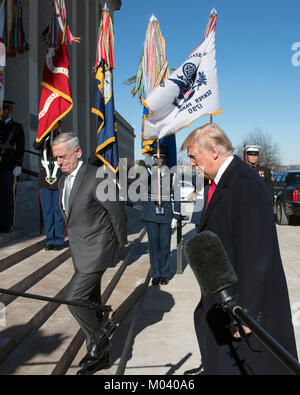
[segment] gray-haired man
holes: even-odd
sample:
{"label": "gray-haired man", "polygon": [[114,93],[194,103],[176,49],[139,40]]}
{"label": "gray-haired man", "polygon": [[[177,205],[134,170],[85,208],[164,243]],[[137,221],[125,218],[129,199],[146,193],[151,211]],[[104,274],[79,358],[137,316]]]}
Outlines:
{"label": "gray-haired man", "polygon": [[[60,179],[60,206],[67,227],[71,252],[75,271],[67,290],[66,296],[68,300],[84,302],[96,302],[101,303],[101,279],[104,272],[107,268],[116,266],[119,261],[119,251],[127,242],[126,216],[123,204],[118,201],[101,201],[97,196],[96,190],[99,183],[97,176],[97,167],[83,163],[81,159],[82,151],[77,136],[70,133],[63,133],[54,140],[52,148],[53,154],[65,176]],[[80,363],[83,368],[91,367],[98,370],[110,367],[109,346],[109,340],[104,348],[95,342],[94,335],[101,326],[102,315],[93,310],[71,306],[70,310],[82,329],[86,337],[87,353]]]}

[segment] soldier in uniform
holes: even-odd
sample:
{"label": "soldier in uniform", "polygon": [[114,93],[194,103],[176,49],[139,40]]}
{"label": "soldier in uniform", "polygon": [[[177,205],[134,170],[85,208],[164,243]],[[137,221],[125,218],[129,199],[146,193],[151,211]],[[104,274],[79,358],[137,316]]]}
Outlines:
{"label": "soldier in uniform", "polygon": [[15,203],[16,177],[20,175],[22,171],[23,158],[25,147],[25,136],[23,126],[19,123],[12,120],[13,107],[15,103],[11,101],[5,100],[3,102],[3,112],[2,119],[0,122],[0,183],[1,187],[0,200],[0,231],[5,233],[13,231],[14,227],[15,211]]}
{"label": "soldier in uniform", "polygon": [[260,147],[256,145],[247,145],[246,148],[247,162],[252,169],[256,171],[259,175],[264,180],[269,191],[273,202],[274,202],[273,178],[271,172],[269,168],[260,164],[259,161],[259,157]]}
{"label": "soldier in uniform", "polygon": [[[143,203],[142,219],[144,220],[148,236],[150,263],[150,274],[152,278],[152,284],[157,285],[161,284],[164,285],[168,284],[170,273],[169,261],[170,251],[172,223],[181,216],[178,207],[177,202],[173,203],[171,198],[172,192],[172,174],[168,178],[166,163],[167,151],[162,149],[161,150],[159,159],[156,153],[153,156],[154,165],[148,170],[149,176],[148,182],[149,188],[148,200]],[[159,204],[158,183],[158,169],[160,169],[161,191],[161,204]]]}
{"label": "soldier in uniform", "polygon": [[55,137],[61,133],[61,121],[58,121],[56,128],[40,143],[33,142],[34,149],[40,149],[42,155],[38,184],[46,236],[46,244],[45,251],[55,250],[57,251],[64,248],[64,244],[65,230],[64,221],[61,214],[59,206],[59,196],[58,181],[62,175],[61,170],[57,162],[53,159],[52,148],[52,143]]}

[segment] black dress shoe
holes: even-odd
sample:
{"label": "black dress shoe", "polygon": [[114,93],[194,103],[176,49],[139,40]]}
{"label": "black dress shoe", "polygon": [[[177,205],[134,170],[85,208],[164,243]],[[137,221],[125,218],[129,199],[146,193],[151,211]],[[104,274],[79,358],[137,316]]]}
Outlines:
{"label": "black dress shoe", "polygon": [[50,244],[48,245],[47,246],[46,244],[45,251],[51,251],[55,249],[55,246]]}
{"label": "black dress shoe", "polygon": [[165,285],[166,285],[170,282],[169,281],[167,277],[161,277],[160,282],[160,284]]}
{"label": "black dress shoe", "polygon": [[3,233],[9,233],[14,231],[14,227],[13,225],[11,226],[7,225],[3,225],[2,227],[1,225],[0,232]]}
{"label": "black dress shoe", "polygon": [[109,352],[105,352],[102,357],[101,359],[95,360],[94,361],[94,362],[84,367],[77,372],[77,375],[91,375],[100,370],[107,369],[111,366],[111,361],[110,357]]}
{"label": "black dress shoe", "polygon": [[198,367],[190,370],[185,371],[183,374],[186,375],[203,375],[204,371],[202,364]]}
{"label": "black dress shoe", "polygon": [[92,344],[89,348],[87,353],[81,361],[79,362],[79,366],[85,368],[90,365],[97,363],[103,359],[106,360],[109,355],[110,344],[109,339],[105,339],[104,343],[100,344]]}
{"label": "black dress shoe", "polygon": [[158,278],[154,277],[152,280],[152,285],[156,285],[154,286],[159,285],[160,281],[160,280],[159,276]]}

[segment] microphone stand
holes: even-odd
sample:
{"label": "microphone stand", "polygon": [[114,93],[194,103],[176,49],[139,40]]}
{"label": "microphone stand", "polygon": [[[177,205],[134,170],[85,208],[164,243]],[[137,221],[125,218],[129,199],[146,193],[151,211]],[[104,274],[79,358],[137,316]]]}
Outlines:
{"label": "microphone stand", "polygon": [[221,305],[224,311],[228,312],[246,325],[254,334],[265,346],[279,360],[293,373],[300,376],[300,365],[298,361],[286,350],[268,333],[258,324],[256,320],[251,317],[247,311],[236,303],[225,289],[220,292],[220,294],[222,301]]}
{"label": "microphone stand", "polygon": [[25,293],[17,291],[12,290],[8,290],[0,288],[0,293],[6,294],[18,297],[23,297],[38,300],[50,302],[54,303],[67,305],[81,307],[106,313],[112,311],[112,310],[111,306],[103,305],[95,302],[89,303],[82,302],[78,301],[70,301],[62,299],[43,296],[29,293]]}

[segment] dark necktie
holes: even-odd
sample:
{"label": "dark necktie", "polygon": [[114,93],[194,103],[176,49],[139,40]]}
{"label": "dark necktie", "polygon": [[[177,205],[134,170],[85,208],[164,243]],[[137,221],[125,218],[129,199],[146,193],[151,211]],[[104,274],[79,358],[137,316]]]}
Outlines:
{"label": "dark necktie", "polygon": [[216,184],[215,184],[214,180],[212,180],[209,188],[208,193],[206,207],[207,208],[214,192],[216,188]]}

